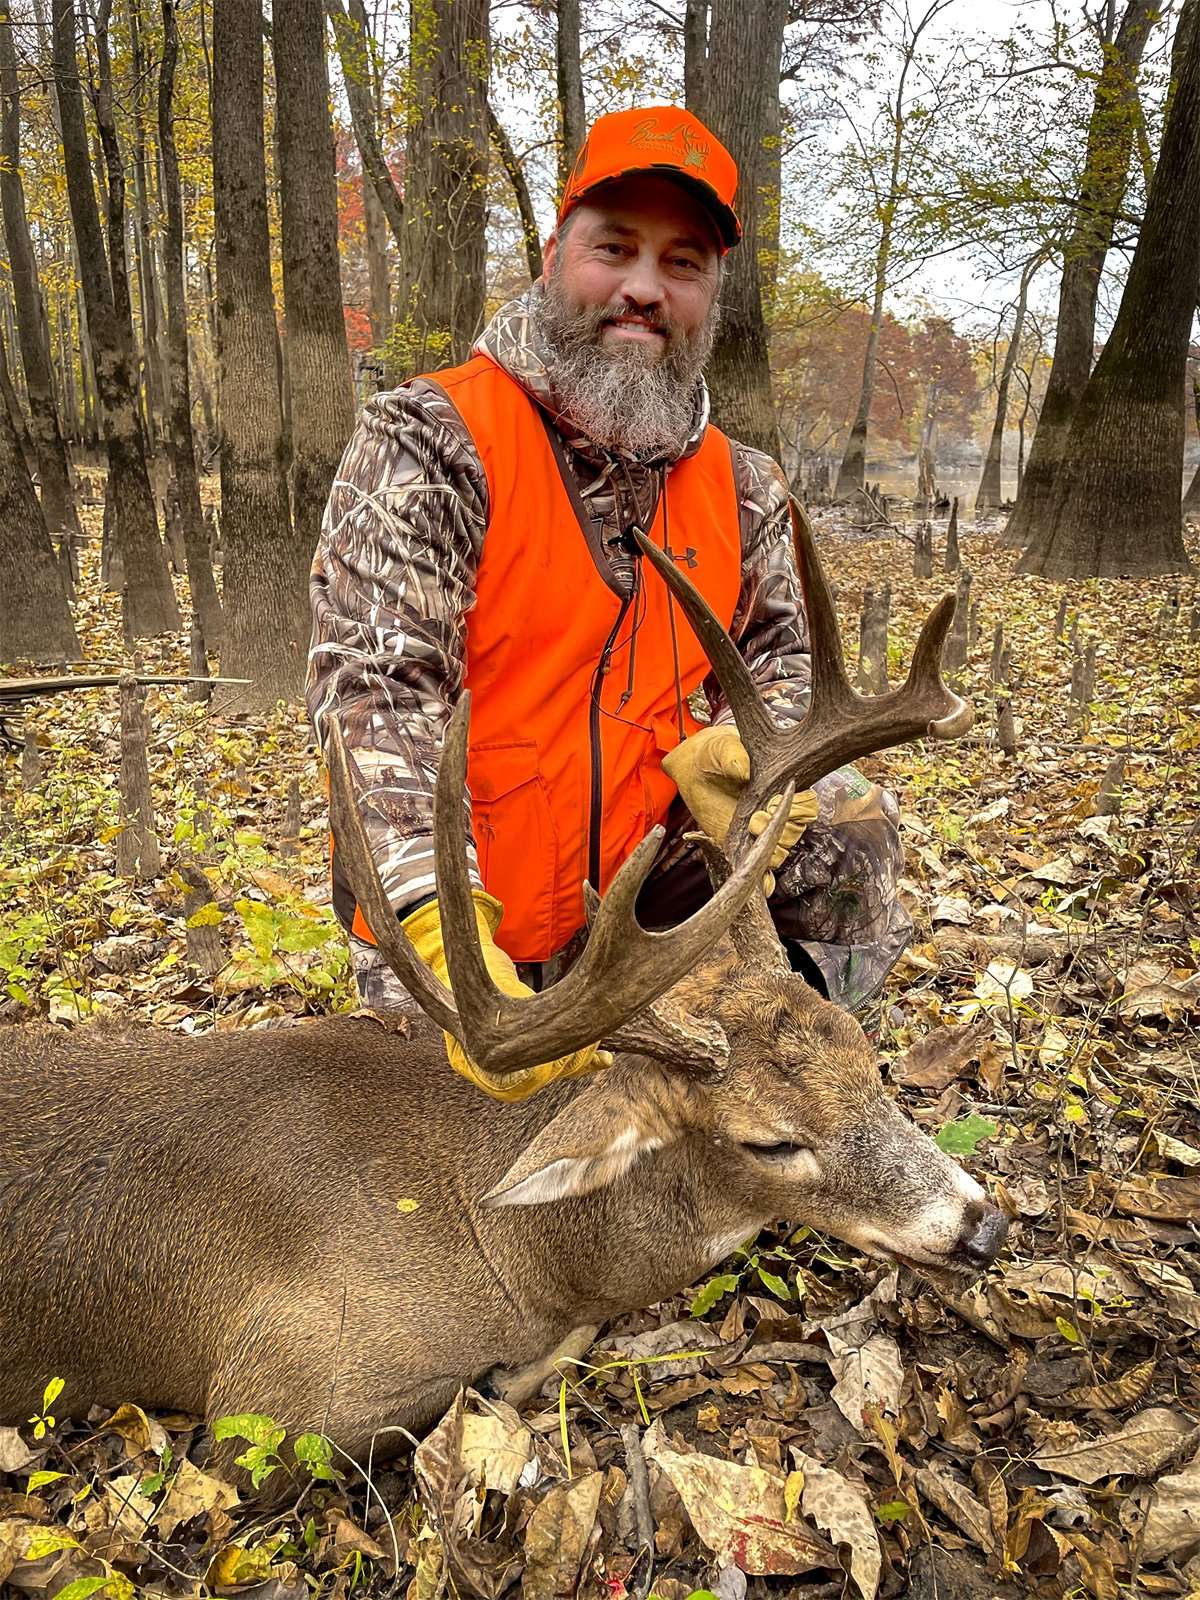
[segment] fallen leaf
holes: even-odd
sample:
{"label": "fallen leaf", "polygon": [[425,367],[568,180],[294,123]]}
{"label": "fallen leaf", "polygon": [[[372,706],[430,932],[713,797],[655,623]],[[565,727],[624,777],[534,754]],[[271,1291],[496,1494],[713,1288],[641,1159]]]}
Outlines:
{"label": "fallen leaf", "polygon": [[834,1545],[849,1544],[851,1553],[850,1566],[851,1576],[863,1600],[873,1600],[878,1588],[882,1565],[882,1558],[873,1518],[866,1497],[838,1473],[793,1446],[793,1460],[803,1474],[803,1487],[800,1502],[801,1509],[810,1520],[828,1533]]}
{"label": "fallen leaf", "polygon": [[965,926],[971,923],[971,910],[969,901],[966,896],[946,895],[938,898],[931,909],[930,918],[932,923],[951,923]]}
{"label": "fallen leaf", "polygon": [[1154,1563],[1169,1558],[1182,1563],[1200,1546],[1200,1456],[1179,1473],[1162,1477],[1158,1480],[1146,1518],[1141,1551],[1143,1561]]}
{"label": "fallen leaf", "polygon": [[916,1468],[915,1479],[919,1492],[981,1549],[990,1553],[995,1549],[990,1518],[985,1507],[967,1486],[941,1468],[932,1466]]}
{"label": "fallen leaf", "polygon": [[845,1340],[836,1331],[826,1330],[830,1346],[830,1368],[836,1380],[830,1396],[846,1419],[864,1435],[870,1431],[870,1424],[864,1420],[864,1411],[875,1409],[895,1415],[899,1410],[903,1373],[898,1344],[890,1335],[875,1333],[858,1343]]}
{"label": "fallen leaf", "polygon": [[16,1473],[25,1470],[36,1458],[35,1453],[29,1449],[16,1427],[10,1426],[0,1426],[0,1473]]}
{"label": "fallen leaf", "polygon": [[974,991],[975,996],[989,1009],[1006,1009],[1010,1001],[1016,1002],[1033,994],[1034,980],[1030,974],[1012,963],[1002,960],[992,961],[976,984]]}
{"label": "fallen leaf", "polygon": [[534,1509],[525,1530],[524,1541],[525,1569],[521,1582],[522,1600],[553,1600],[557,1596],[574,1594],[579,1569],[597,1516],[604,1474],[593,1472],[566,1483],[554,1485]]}
{"label": "fallen leaf", "polygon": [[335,1556],[342,1558],[355,1552],[376,1560],[385,1559],[385,1550],[352,1519],[341,1512],[335,1511],[332,1517],[331,1531]]}
{"label": "fallen leaf", "polygon": [[906,1085],[940,1091],[958,1078],[992,1031],[991,1021],[982,1021],[966,1027],[941,1027],[916,1042],[892,1063],[888,1073],[890,1080]]}
{"label": "fallen leaf", "polygon": [[136,1474],[123,1474],[113,1478],[104,1487],[104,1501],[110,1528],[134,1541],[144,1540],[155,1518],[155,1505],[147,1496],[137,1491],[142,1477]]}
{"label": "fallen leaf", "polygon": [[140,1455],[150,1451],[160,1455],[168,1441],[166,1431],[158,1422],[152,1421],[140,1407],[128,1403],[120,1405],[101,1426],[101,1432],[116,1432],[130,1447],[130,1453]]}
{"label": "fallen leaf", "polygon": [[1182,1221],[1200,1220],[1200,1177],[1164,1178],[1154,1182],[1125,1182],[1118,1187],[1115,1197],[1116,1208],[1126,1214],[1155,1220]]}
{"label": "fallen leaf", "polygon": [[165,1495],[154,1516],[154,1524],[165,1539],[170,1539],[178,1526],[196,1516],[217,1510],[228,1511],[239,1504],[239,1496],[233,1486],[218,1478],[205,1473],[184,1458],[169,1481]]}
{"label": "fallen leaf", "polygon": [[1159,1154],[1167,1159],[1189,1168],[1200,1167],[1200,1150],[1156,1129],[1152,1135]]}
{"label": "fallen leaf", "polygon": [[735,1563],[743,1572],[754,1575],[794,1575],[820,1567],[838,1568],[836,1552],[815,1531],[799,1520],[788,1521],[784,1479],[778,1474],[696,1453],[681,1453],[667,1444],[661,1422],[655,1422],[644,1436],[645,1455],[660,1467],[679,1495],[698,1537],[719,1561]]}
{"label": "fallen leaf", "polygon": [[1149,1389],[1156,1367],[1155,1359],[1151,1359],[1131,1367],[1119,1377],[1095,1384],[1076,1387],[1064,1392],[1061,1397],[1062,1404],[1080,1408],[1112,1411],[1126,1408],[1139,1402]]}
{"label": "fallen leaf", "polygon": [[1151,1477],[1180,1452],[1184,1441],[1195,1432],[1195,1426],[1176,1412],[1158,1407],[1147,1409],[1128,1421],[1120,1430],[1093,1440],[1081,1440],[1061,1448],[1043,1450],[1034,1457],[1035,1464],[1044,1470],[1082,1483],[1093,1484],[1103,1478],[1117,1476]]}

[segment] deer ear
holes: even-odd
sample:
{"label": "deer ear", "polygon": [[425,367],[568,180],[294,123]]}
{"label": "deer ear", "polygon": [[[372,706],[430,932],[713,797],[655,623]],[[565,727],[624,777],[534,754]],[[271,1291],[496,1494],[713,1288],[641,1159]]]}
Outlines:
{"label": "deer ear", "polygon": [[592,1192],[619,1179],[642,1153],[659,1149],[680,1139],[688,1128],[688,1094],[677,1081],[642,1064],[636,1076],[611,1067],[588,1082],[527,1146],[497,1185],[483,1199],[489,1207],[539,1204]]}

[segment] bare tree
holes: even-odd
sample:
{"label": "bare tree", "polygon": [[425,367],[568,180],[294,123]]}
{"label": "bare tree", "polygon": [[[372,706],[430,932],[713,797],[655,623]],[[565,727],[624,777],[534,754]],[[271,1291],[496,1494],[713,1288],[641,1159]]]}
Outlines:
{"label": "bare tree", "polygon": [[[0,404],[0,661],[78,659],[80,654],[64,589],[45,521],[8,408]],[[0,361],[7,366],[7,356],[0,342]]]}
{"label": "bare tree", "polygon": [[920,140],[921,130],[930,124],[929,108],[916,105],[910,97],[910,82],[924,32],[952,0],[933,0],[915,21],[907,9],[891,8],[900,25],[899,68],[895,87],[888,97],[882,115],[885,132],[882,171],[852,121],[851,130],[863,156],[858,168],[867,187],[867,198],[878,224],[872,269],[871,310],[858,405],[840,465],[835,490],[837,498],[848,498],[864,485],[869,422],[875,387],[878,346],[884,318],[884,298],[889,285],[897,219],[913,145]]}
{"label": "bare tree", "polygon": [[286,359],[292,399],[292,508],[296,543],[311,556],[316,547],[322,514],[339,460],[353,426],[354,410],[339,268],[336,170],[325,47],[325,14],[322,0],[274,0],[272,40],[277,92],[277,118],[282,228],[282,258],[286,324]]}
{"label": "bare tree", "polygon": [[560,135],[558,155],[559,190],[565,186],[569,173],[586,135],[586,117],[581,62],[580,23],[580,0],[557,0],[556,57],[556,72]]}
{"label": "bare tree", "polygon": [[[1128,0],[1115,38],[1110,28],[1100,35],[1104,61],[1096,82],[1073,226],[1064,245],[1054,353],[1039,419],[1016,504],[1004,533],[1007,544],[1025,545],[1043,519],[1066,444],[1074,411],[1086,386],[1094,354],[1096,307],[1099,283],[1125,189],[1138,116],[1136,84],[1146,40],[1161,10],[1156,0]],[[1097,19],[1107,14],[1104,7],[1097,8]]]}
{"label": "bare tree", "polygon": [[996,411],[975,502],[975,515],[985,515],[998,509],[1002,502],[1002,463],[1003,441],[1007,424],[1009,397],[1013,377],[1016,370],[1025,323],[1029,291],[1034,276],[1045,260],[1045,251],[1039,251],[1026,262],[1021,274],[1012,327],[1006,351],[996,383]]}
{"label": "bare tree", "polygon": [[293,534],[284,468],[284,439],[275,311],[271,286],[264,147],[262,26],[259,8],[242,0],[215,0],[213,11],[212,137],[216,240],[216,300],[220,377],[222,530],[224,542],[224,623],[221,664],[224,675],[254,679],[253,701],[262,706],[298,693],[302,681],[309,628],[307,576],[310,553]]}
{"label": "bare tree", "polygon": [[466,359],[482,320],[485,277],[486,184],[488,165],[488,110],[489,12],[487,0],[410,0],[410,72],[413,102],[422,112],[410,120],[406,152],[404,222],[397,318],[404,323],[404,349],[399,365],[409,373]]}
{"label": "bare tree", "polygon": [[180,618],[157,525],[155,504],[147,469],[144,437],[138,408],[132,337],[122,251],[115,263],[106,258],[89,157],[83,101],[77,59],[73,0],[53,0],[53,56],[55,87],[61,123],[67,191],[75,239],[98,404],[107,453],[109,481],[126,578],[127,619],[135,637],[177,628]]}
{"label": "bare tree", "polygon": [[779,73],[788,0],[713,0],[705,76],[705,120],[736,160],[739,170],[739,208],[745,236],[731,255],[722,293],[722,323],[708,368],[715,421],[729,434],[774,456],[778,454],[778,430],[773,406],[763,299],[763,275],[759,252],[768,213],[777,203],[777,191],[771,193],[770,174],[777,169],[767,148],[771,131],[778,126]]}
{"label": "bare tree", "polygon": [[214,648],[219,642],[222,629],[222,614],[213,574],[201,502],[192,423],[184,268],[184,229],[181,185],[174,133],[173,100],[178,47],[176,0],[162,0],[163,48],[158,87],[158,129],[165,222],[163,240],[166,286],[168,388],[167,433],[177,505],[183,538],[192,606],[206,643]]}
{"label": "bare tree", "polygon": [[30,425],[41,485],[41,499],[47,527],[55,537],[78,538],[80,531],[72,489],[68,456],[55,399],[44,303],[27,215],[21,173],[21,101],[11,9],[6,0],[0,0],[0,93],[4,98],[0,117],[0,197],[16,315],[17,335],[30,415]]}
{"label": "bare tree", "polygon": [[1116,322],[1076,410],[1048,509],[1018,569],[1055,577],[1147,575],[1191,570],[1182,539],[1181,492],[1185,430],[1184,401],[1186,366],[1200,270],[1200,0],[1186,0],[1179,16],[1172,63],[1172,82],[1159,156],[1147,198],[1146,212]]}

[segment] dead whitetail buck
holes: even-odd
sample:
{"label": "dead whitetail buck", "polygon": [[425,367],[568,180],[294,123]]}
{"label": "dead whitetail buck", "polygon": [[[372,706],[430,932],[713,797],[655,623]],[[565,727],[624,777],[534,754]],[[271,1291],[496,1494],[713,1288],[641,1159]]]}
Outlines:
{"label": "dead whitetail buck", "polygon": [[[560,983],[527,1000],[495,991],[478,949],[463,842],[469,704],[465,694],[449,725],[436,792],[436,863],[454,997],[419,962],[388,907],[356,811],[346,751],[330,727],[334,827],[353,888],[387,959],[429,1015],[415,1023],[343,1016],[292,1028],[186,1038],[156,1029],[4,1030],[0,1060],[0,1420],[23,1422],[52,1374],[66,1379],[63,1407],[131,1401],[206,1415],[266,1411],[291,1430],[320,1428],[353,1453],[431,1422],[467,1380],[540,1360],[572,1330],[651,1303],[693,1282],[772,1218],[802,1220],[878,1257],[963,1280],[993,1261],[1007,1227],[980,1187],[894,1108],[860,1025],[789,971],[760,890],[791,791],[863,754],[928,734],[952,738],[970,724],[970,710],[941,684],[937,662],[954,603],[947,597],[925,623],[907,684],[886,696],[860,699],[846,679],[833,603],[804,523],[798,535],[814,663],[811,711],[797,730],[776,728],[731,640],[674,564],[644,540],[641,551],[669,583],[705,645],[751,755],[752,772],[723,857],[710,848],[715,894],[686,924],[659,934],[641,929],[633,905],[662,837],[656,829],[627,862],[598,907],[584,955]],[[618,1055],[610,1069],[513,1104],[493,1104],[447,1066],[442,1027],[495,1073],[559,1057],[599,1037]],[[746,820],[772,794],[785,794],[772,827],[751,844]]]}

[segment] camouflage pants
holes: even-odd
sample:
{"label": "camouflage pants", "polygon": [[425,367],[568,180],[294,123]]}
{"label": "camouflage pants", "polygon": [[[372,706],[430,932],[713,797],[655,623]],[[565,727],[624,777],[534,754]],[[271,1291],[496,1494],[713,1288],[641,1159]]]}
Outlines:
{"label": "camouflage pants", "polygon": [[[903,860],[895,797],[847,766],[816,783],[820,812],[779,870],[769,908],[794,967],[831,1000],[854,1012],[866,1011],[877,998],[887,975],[909,942],[913,926],[896,893]],[[682,838],[695,824],[678,801],[667,821],[667,839],[637,902],[640,921],[649,928],[670,927],[693,913],[711,894],[706,868],[697,849]],[[351,955],[362,1003],[378,1009],[416,1010],[416,1003],[372,946],[350,937]],[[538,989],[557,979],[576,957],[583,941],[579,937],[547,963],[520,966],[521,976]]]}

